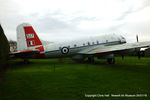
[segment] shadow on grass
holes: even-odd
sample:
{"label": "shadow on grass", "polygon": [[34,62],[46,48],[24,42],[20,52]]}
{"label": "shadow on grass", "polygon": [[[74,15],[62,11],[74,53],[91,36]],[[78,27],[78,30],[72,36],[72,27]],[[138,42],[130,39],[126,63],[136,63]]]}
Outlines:
{"label": "shadow on grass", "polygon": [[23,60],[22,59],[10,60],[7,65],[7,68],[14,69],[29,67],[46,66],[54,66],[52,65],[61,66],[63,63],[63,65],[67,64],[65,65],[73,65],[84,64],[86,67],[87,63],[89,67],[90,66],[96,65],[97,67],[101,67],[112,68],[118,70],[123,70],[133,72],[146,73],[150,73],[150,68],[149,66],[148,68],[149,64],[148,62],[147,64],[143,62],[144,60],[143,61],[141,60],[140,62],[135,60],[134,62],[128,62],[128,60],[125,60],[123,61],[120,59],[116,61],[116,64],[109,64],[105,61],[107,60],[98,60],[96,59],[94,63],[90,63],[87,61],[81,62],[81,63],[73,61],[69,58],[66,58],[61,61],[60,61],[57,59],[30,59],[28,64],[25,64]]}
{"label": "shadow on grass", "polygon": [[14,60],[9,60],[6,66],[6,68],[13,69],[21,68],[28,67],[30,66],[28,65],[31,65],[35,63],[36,62],[30,62],[27,64],[26,65],[22,59],[16,59]]}
{"label": "shadow on grass", "polygon": [[117,59],[115,64],[109,64],[105,61],[107,60],[104,60],[100,61],[102,60],[97,60],[93,63],[90,63],[86,61],[82,63],[87,64],[93,65],[91,64],[98,66],[99,67],[103,67],[112,68],[117,70],[121,70],[133,72],[136,72],[149,74],[150,72],[150,66],[149,68],[150,62],[146,63],[144,62],[145,60],[144,59],[138,60],[136,58],[132,58],[135,60],[132,62],[129,61],[131,60],[127,61],[129,60],[124,60],[118,59],[120,60]]}
{"label": "shadow on grass", "polygon": [[5,68],[8,69],[6,68],[12,69],[23,68],[27,67],[25,68],[29,67],[44,66],[60,65],[65,64],[73,64],[76,62],[74,62],[69,59],[65,59],[62,61],[60,63],[58,59],[29,59],[29,62],[27,64],[23,62],[25,61],[22,59],[16,59],[14,60],[9,60],[8,63]]}

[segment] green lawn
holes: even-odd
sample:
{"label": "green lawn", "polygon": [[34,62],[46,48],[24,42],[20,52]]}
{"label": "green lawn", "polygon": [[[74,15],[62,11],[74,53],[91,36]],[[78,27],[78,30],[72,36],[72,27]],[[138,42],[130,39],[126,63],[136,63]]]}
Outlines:
{"label": "green lawn", "polygon": [[[88,100],[95,99],[99,100],[103,99],[108,100],[106,99],[122,100],[122,99],[126,100],[130,99],[131,100],[150,100],[150,58],[142,58],[139,61],[138,58],[132,57],[125,57],[123,61],[120,57],[116,57],[116,64],[112,65],[107,64],[105,60],[97,60],[96,58],[96,63],[94,64],[81,63],[77,63],[68,58],[63,60],[62,62],[59,62],[58,59],[32,59],[30,64],[23,64],[23,61],[19,59],[9,61],[9,66],[4,75],[4,82],[0,86],[0,100],[79,100],[83,100],[87,99]],[[122,97],[118,98],[106,97],[98,97],[92,98],[85,97],[85,94],[110,94],[108,95],[115,94],[147,94],[149,97],[138,98]]]}

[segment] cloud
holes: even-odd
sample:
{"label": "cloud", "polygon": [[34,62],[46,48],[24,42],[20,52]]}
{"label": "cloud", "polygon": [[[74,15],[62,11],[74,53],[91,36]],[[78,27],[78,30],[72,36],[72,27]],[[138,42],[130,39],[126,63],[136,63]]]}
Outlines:
{"label": "cloud", "polygon": [[148,26],[150,26],[150,18],[149,20],[150,14],[149,15],[150,9],[150,1],[148,0],[113,0],[61,0],[63,1],[57,0],[23,0],[25,1],[19,0],[1,0],[0,3],[0,21],[8,38],[16,40],[16,29],[17,25],[23,22],[28,22],[32,24],[38,34],[42,39],[51,40],[62,40],[73,39],[81,37],[85,37],[101,35],[110,33],[114,33],[123,34],[130,41],[134,40],[135,36],[134,35],[138,33],[143,36],[141,40],[147,40],[149,39],[145,37],[149,35],[150,31]]}

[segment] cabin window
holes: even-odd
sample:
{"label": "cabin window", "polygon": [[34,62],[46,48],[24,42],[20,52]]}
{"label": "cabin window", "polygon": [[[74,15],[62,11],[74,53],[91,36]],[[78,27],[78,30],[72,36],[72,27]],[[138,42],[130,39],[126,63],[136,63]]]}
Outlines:
{"label": "cabin window", "polygon": [[58,48],[61,50],[61,47]]}
{"label": "cabin window", "polygon": [[122,36],[121,37],[122,39],[126,39]]}
{"label": "cabin window", "polygon": [[97,41],[97,44],[99,44],[99,41]]}
{"label": "cabin window", "polygon": [[90,42],[88,42],[88,45],[90,45]]}
{"label": "cabin window", "polygon": [[70,48],[70,46],[67,47]]}
{"label": "cabin window", "polygon": [[109,40],[106,40],[106,44],[108,41]]}

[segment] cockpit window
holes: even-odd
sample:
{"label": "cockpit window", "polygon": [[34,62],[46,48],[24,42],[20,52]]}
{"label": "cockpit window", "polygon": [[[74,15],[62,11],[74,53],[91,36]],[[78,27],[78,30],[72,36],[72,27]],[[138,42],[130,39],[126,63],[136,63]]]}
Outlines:
{"label": "cockpit window", "polygon": [[121,37],[122,39],[126,39],[122,36]]}
{"label": "cockpit window", "polygon": [[122,43],[126,43],[126,39],[122,36],[121,35],[120,40],[121,45]]}

